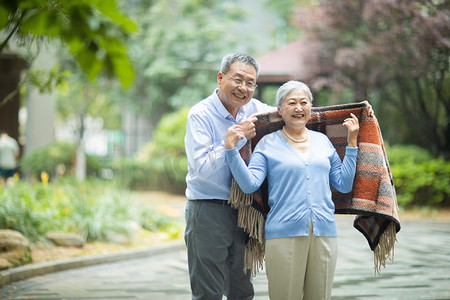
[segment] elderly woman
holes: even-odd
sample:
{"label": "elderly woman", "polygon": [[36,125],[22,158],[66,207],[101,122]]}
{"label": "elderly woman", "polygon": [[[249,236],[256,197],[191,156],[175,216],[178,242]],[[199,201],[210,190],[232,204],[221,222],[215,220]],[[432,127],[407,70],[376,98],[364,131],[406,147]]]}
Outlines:
{"label": "elderly woman", "polygon": [[267,176],[270,212],[267,217],[265,227],[266,250],[265,254],[266,270],[269,286],[269,295],[271,299],[330,299],[337,257],[337,231],[330,184],[340,192],[346,193],[351,191],[356,170],[357,140],[359,125],[357,117],[352,114],[342,124],[348,128],[348,143],[345,156],[342,162],[327,136],[322,133],[306,129],[306,125],[310,117],[313,97],[307,85],[297,81],[289,81],[279,88],[276,98],[278,111],[285,123],[284,127],[280,130],[264,136],[257,145],[247,168],[234,145],[244,136],[242,128],[237,124],[229,128],[225,139],[226,157],[233,175],[244,193],[251,193],[257,190]]}

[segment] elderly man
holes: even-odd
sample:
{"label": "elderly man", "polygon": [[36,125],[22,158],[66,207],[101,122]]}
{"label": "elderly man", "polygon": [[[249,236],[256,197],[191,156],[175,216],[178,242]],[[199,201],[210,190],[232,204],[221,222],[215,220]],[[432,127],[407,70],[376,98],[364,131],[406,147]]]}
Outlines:
{"label": "elderly man", "polygon": [[233,125],[241,124],[246,137],[237,144],[240,149],[248,140],[255,136],[254,114],[268,110],[273,108],[253,98],[256,82],[259,72],[259,64],[249,55],[236,53],[225,56],[222,61],[221,68],[217,75],[218,88],[208,97],[192,107],[187,118],[185,143],[188,165],[186,196],[188,200],[186,208],[186,225],[185,240],[187,248],[192,295],[192,299],[222,299],[224,294],[229,299],[252,299],[254,295],[253,285],[250,278],[251,272],[244,272],[245,233],[237,225],[237,211],[227,204],[231,188],[231,173],[224,156],[224,139],[228,128]]}

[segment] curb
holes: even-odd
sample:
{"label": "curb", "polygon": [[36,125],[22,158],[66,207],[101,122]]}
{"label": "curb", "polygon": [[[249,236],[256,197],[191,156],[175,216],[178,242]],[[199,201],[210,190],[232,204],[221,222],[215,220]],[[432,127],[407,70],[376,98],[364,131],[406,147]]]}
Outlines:
{"label": "curb", "polygon": [[175,241],[177,242],[167,243],[161,246],[156,246],[143,249],[123,251],[115,253],[95,255],[73,258],[52,261],[22,266],[7,270],[3,272],[0,270],[0,287],[3,287],[12,283],[30,278],[55,272],[101,264],[146,257],[185,249],[184,241]]}

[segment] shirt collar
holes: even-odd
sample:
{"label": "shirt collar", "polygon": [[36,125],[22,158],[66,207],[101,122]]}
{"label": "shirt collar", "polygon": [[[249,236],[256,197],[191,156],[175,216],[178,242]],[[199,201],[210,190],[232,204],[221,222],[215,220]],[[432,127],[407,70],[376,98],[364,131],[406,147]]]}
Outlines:
{"label": "shirt collar", "polygon": [[[234,119],[232,115],[230,114],[221,101],[218,96],[218,89],[219,91],[218,87],[213,93],[211,96],[212,96],[212,101],[213,105],[215,108],[224,119],[228,119],[230,118]],[[237,116],[236,114],[236,119],[237,121],[245,118],[247,110],[246,106],[247,106],[248,102],[247,104],[238,109]]]}

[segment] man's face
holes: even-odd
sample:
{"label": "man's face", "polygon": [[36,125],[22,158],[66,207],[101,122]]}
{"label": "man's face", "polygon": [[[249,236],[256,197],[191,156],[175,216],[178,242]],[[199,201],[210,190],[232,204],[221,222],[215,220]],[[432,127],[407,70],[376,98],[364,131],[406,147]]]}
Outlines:
{"label": "man's face", "polygon": [[[253,96],[254,92],[254,88],[248,88],[248,86],[256,83],[257,76],[255,68],[251,65],[236,61],[231,66],[230,70],[224,74],[219,72],[217,76],[219,89],[218,94],[219,98],[230,113],[234,116],[236,115],[238,109],[249,102]],[[240,81],[241,84],[235,83]]]}

